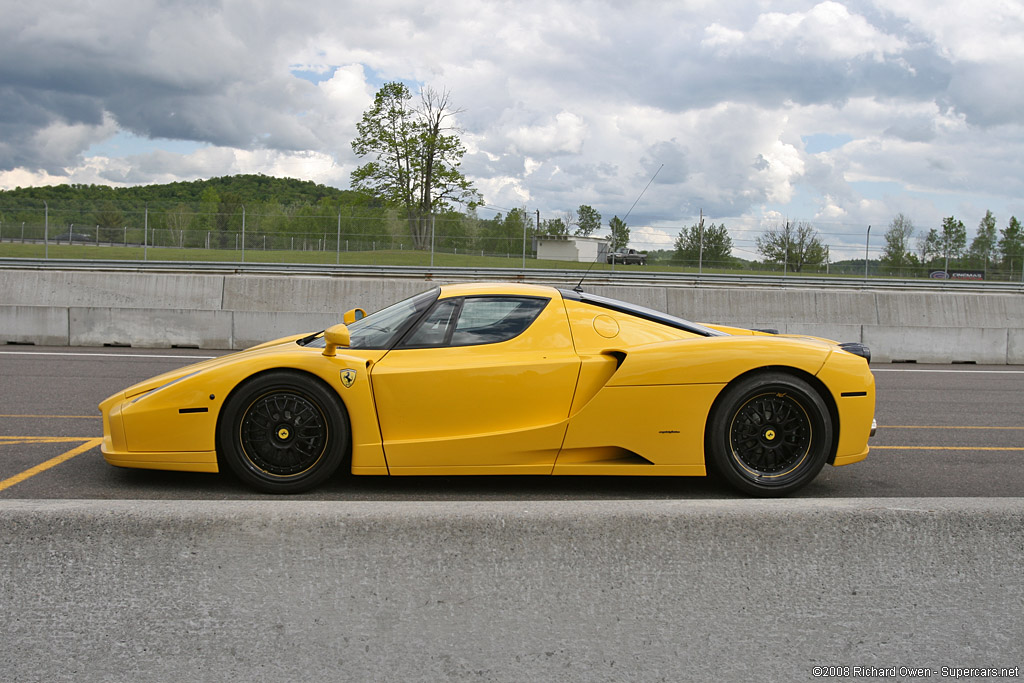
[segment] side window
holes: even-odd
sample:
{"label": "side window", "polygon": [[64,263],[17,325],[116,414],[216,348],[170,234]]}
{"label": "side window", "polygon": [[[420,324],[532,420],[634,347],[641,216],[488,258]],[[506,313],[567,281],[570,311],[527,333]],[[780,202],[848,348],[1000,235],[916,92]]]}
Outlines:
{"label": "side window", "polygon": [[458,312],[461,299],[445,299],[437,303],[433,309],[402,344],[402,348],[414,348],[437,347],[447,345],[448,334]]}
{"label": "side window", "polygon": [[438,301],[433,308],[401,344],[401,348],[431,348],[451,346],[464,346],[503,342],[512,339],[526,330],[548,303],[548,299],[513,297],[461,297]]}
{"label": "side window", "polygon": [[547,299],[504,297],[478,297],[466,299],[449,344],[455,346],[495,343],[509,340],[521,334],[536,318],[548,303]]}

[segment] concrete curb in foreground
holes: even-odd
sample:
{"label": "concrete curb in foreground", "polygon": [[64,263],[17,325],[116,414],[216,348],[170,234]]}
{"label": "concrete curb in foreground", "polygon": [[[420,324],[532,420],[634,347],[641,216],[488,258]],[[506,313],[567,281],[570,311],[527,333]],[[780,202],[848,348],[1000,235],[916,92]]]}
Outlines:
{"label": "concrete curb in foreground", "polygon": [[4,646],[0,651],[0,678],[19,681],[436,680],[513,681],[812,680],[814,666],[907,667],[944,667],[1011,667],[1024,665],[1024,499],[923,499],[417,503],[265,501],[0,501]]}

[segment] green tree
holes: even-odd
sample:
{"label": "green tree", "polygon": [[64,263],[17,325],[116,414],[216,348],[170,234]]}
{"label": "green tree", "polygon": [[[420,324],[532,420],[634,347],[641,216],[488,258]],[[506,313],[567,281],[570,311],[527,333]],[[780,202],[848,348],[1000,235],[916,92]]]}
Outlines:
{"label": "green tree", "polygon": [[1015,266],[1019,267],[1024,259],[1024,233],[1018,220],[1012,216],[1007,227],[1000,231],[1000,237],[998,245],[999,251],[1002,258],[1002,267],[1009,270],[1011,275]]}
{"label": "green tree", "polygon": [[451,253],[465,253],[471,249],[473,219],[461,213],[454,211],[450,211],[436,218],[435,231],[435,248]]}
{"label": "green tree", "polygon": [[165,214],[165,222],[169,231],[171,232],[173,243],[177,245],[184,245],[184,241],[185,232],[190,226],[193,216],[193,212],[189,209],[187,205],[180,204]]}
{"label": "green tree", "polygon": [[399,208],[408,219],[410,231],[417,247],[423,249],[429,246],[430,218],[433,213],[448,210],[453,203],[475,208],[482,200],[478,192],[459,170],[465,149],[450,123],[458,111],[451,108],[448,93],[426,88],[422,89],[419,107],[410,106],[412,96],[404,83],[392,82],[383,85],[377,93],[372,107],[363,114],[351,147],[358,157],[371,157],[370,161],[358,167],[352,174],[350,187],[379,198]]}
{"label": "green tree", "polygon": [[909,247],[915,231],[912,221],[901,213],[895,216],[890,223],[884,237],[886,244],[883,254],[880,260],[882,266],[889,269],[890,274],[902,275],[905,268],[916,265],[917,259]]}
{"label": "green tree", "polygon": [[220,195],[216,188],[211,185],[207,185],[202,191],[200,197],[200,213],[198,224],[201,229],[209,231],[213,229],[220,202]]}
{"label": "green tree", "polygon": [[96,222],[101,230],[102,235],[102,239],[109,241],[115,240],[119,237],[125,224],[123,212],[111,201],[107,200],[101,203],[98,210],[95,213]]}
{"label": "green tree", "polygon": [[620,251],[625,249],[628,245],[630,237],[630,230],[626,223],[615,215],[609,222],[609,226],[611,233],[611,241],[610,248],[614,251]]}
{"label": "green tree", "polygon": [[947,265],[950,260],[962,258],[966,250],[966,229],[962,221],[956,219],[952,216],[943,219],[942,228],[940,235],[942,249]]}
{"label": "green tree", "polygon": [[543,230],[542,234],[557,236],[569,234],[569,229],[562,217],[545,220],[542,225]]}
{"label": "green tree", "polygon": [[672,256],[672,262],[684,265],[716,265],[720,267],[729,262],[732,256],[732,240],[724,223],[717,226],[713,223],[702,228],[702,222],[681,230],[675,242],[675,251]]}
{"label": "green tree", "polygon": [[590,236],[601,227],[602,215],[589,205],[579,205],[577,212],[577,228],[574,235],[581,236]]}
{"label": "green tree", "polygon": [[520,254],[523,248],[524,232],[528,241],[533,234],[533,223],[532,216],[523,209],[517,208],[511,210],[504,218],[499,213],[491,220],[482,222],[480,239],[482,252],[498,255],[507,255]]}
{"label": "green tree", "polygon": [[981,267],[987,271],[988,265],[995,250],[998,238],[995,217],[989,209],[979,224],[978,229],[969,249],[969,255],[973,264]]}
{"label": "green tree", "polygon": [[221,194],[215,217],[215,227],[218,243],[221,248],[233,248],[235,243],[234,238],[229,234],[235,226],[236,218],[240,226],[242,206],[242,199],[236,192],[226,192]]}
{"label": "green tree", "polygon": [[924,237],[920,239],[918,248],[920,256],[921,262],[927,264],[934,264],[935,260],[943,255],[942,238],[936,228],[931,228],[928,233]]}
{"label": "green tree", "polygon": [[828,249],[819,239],[817,230],[805,222],[791,223],[787,220],[785,224],[770,228],[762,235],[755,238],[758,251],[768,263],[783,264],[786,269],[791,269],[795,272],[801,272],[805,266],[821,266],[828,257]]}

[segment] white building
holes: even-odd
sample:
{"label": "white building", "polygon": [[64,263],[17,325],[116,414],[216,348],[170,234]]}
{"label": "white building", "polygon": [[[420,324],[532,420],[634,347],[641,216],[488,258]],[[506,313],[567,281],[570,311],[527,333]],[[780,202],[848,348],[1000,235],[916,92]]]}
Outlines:
{"label": "white building", "polygon": [[537,258],[547,260],[575,261],[588,263],[596,260],[604,262],[609,249],[609,241],[607,237],[590,237],[563,235],[537,235],[535,239]]}

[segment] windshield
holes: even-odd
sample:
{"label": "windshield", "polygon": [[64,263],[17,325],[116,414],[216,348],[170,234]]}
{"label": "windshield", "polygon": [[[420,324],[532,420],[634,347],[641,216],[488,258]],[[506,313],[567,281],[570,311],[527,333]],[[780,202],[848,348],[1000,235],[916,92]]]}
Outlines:
{"label": "windshield", "polygon": [[[390,349],[411,325],[430,307],[440,294],[440,289],[436,288],[412,297],[369,315],[347,326],[350,334],[351,342],[348,348],[357,349]],[[323,332],[316,335],[299,340],[299,344],[319,348],[324,347]]]}

